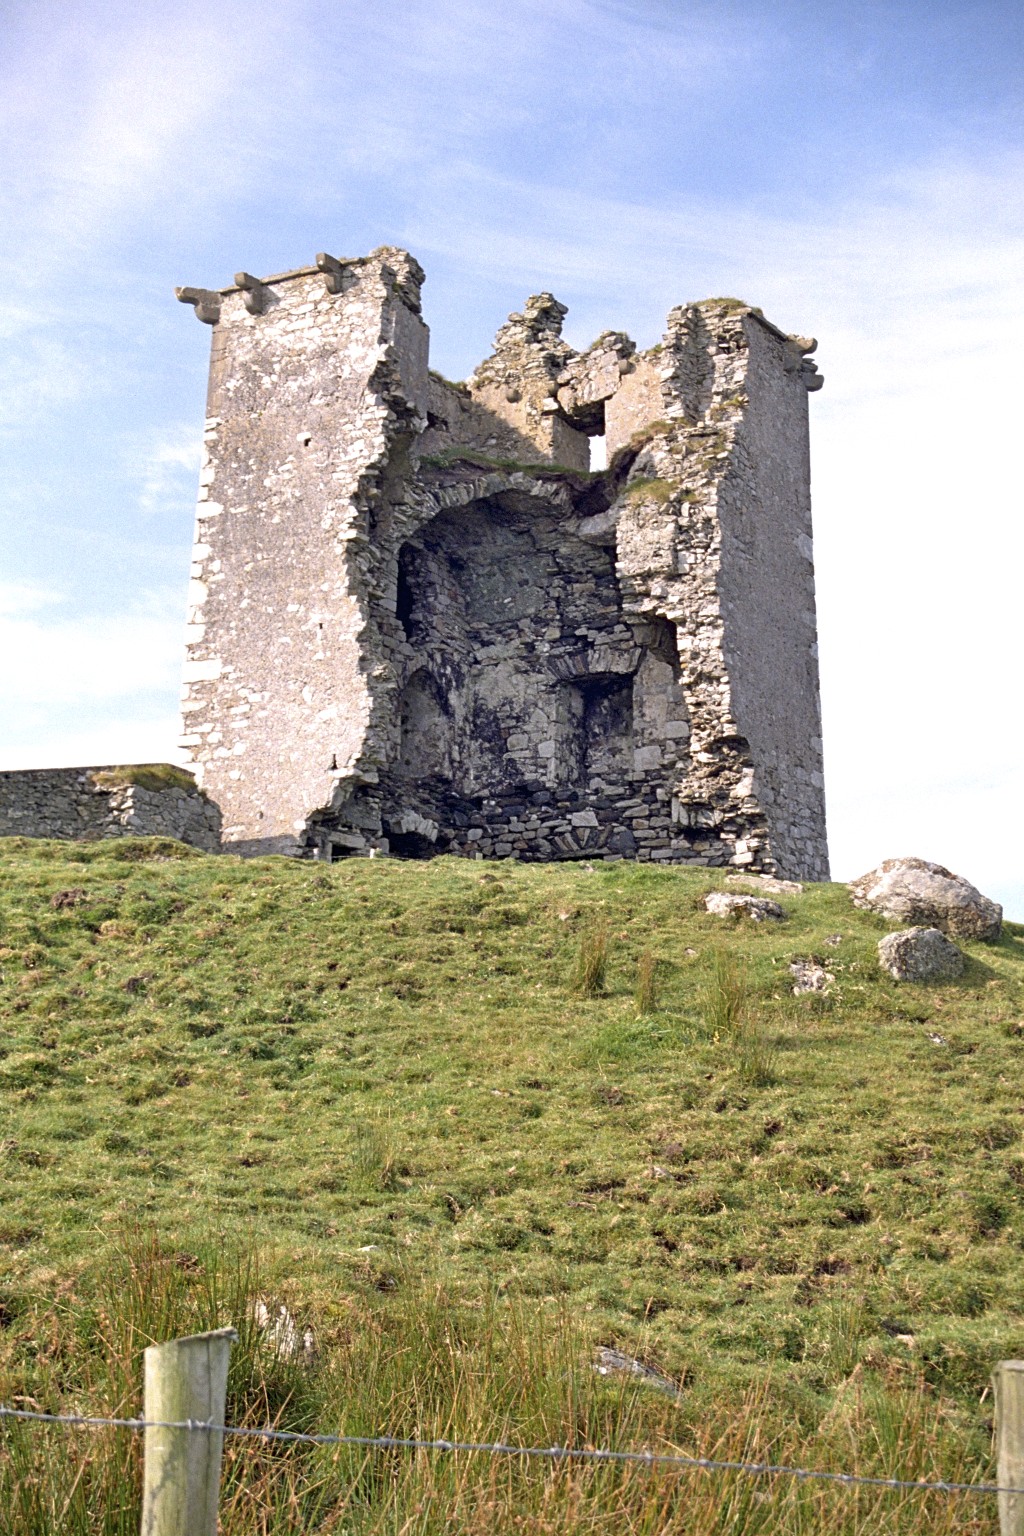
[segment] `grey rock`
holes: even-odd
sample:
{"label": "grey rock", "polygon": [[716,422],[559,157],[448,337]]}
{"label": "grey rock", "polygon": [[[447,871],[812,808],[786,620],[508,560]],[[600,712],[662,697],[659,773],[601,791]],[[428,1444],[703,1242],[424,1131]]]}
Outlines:
{"label": "grey rock", "polygon": [[790,973],[794,977],[793,994],[798,995],[809,993],[824,993],[835,980],[835,976],[813,959],[794,959],[789,966]]}
{"label": "grey rock", "polygon": [[887,935],[878,944],[879,965],[896,981],[924,982],[952,980],[963,974],[964,958],[960,950],[939,930],[933,927],[915,927]]}
{"label": "grey rock", "polygon": [[615,1375],[627,1375],[636,1379],[643,1384],[652,1386],[677,1397],[682,1395],[673,1381],[662,1373],[629,1355],[609,1347],[599,1347],[595,1353],[594,1369],[596,1373],[604,1376]]}
{"label": "grey rock", "polygon": [[916,858],[887,859],[876,869],[850,883],[849,888],[855,905],[904,923],[936,928],[954,938],[997,940],[1001,931],[1002,907],[979,892],[970,882],[938,864]]}
{"label": "grey rock", "polygon": [[275,1307],[258,1297],[253,1308],[253,1319],[264,1341],[274,1355],[282,1359],[301,1359],[307,1366],[314,1362],[318,1351],[315,1336],[311,1327],[302,1329],[284,1304]]}
{"label": "grey rock", "polygon": [[737,915],[747,915],[755,922],[785,920],[786,914],[776,902],[755,896],[735,894],[723,891],[712,891],[705,897],[705,907],[710,914],[722,917]]}

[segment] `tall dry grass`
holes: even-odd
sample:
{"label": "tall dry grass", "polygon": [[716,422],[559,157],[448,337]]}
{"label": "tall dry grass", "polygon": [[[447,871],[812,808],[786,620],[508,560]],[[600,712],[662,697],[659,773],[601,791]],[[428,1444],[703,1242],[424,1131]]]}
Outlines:
{"label": "tall dry grass", "polygon": [[[81,1287],[30,1319],[36,1349],[18,1382],[16,1352],[8,1348],[0,1377],[3,1398],[58,1411],[124,1415],[140,1411],[141,1352],[147,1343],[232,1322],[240,1329],[229,1378],[228,1422],[350,1434],[582,1447],[607,1446],[736,1460],[770,1461],[910,1479],[978,1480],[988,1473],[938,1401],[921,1388],[895,1388],[853,1373],[812,1433],[783,1407],[769,1377],[737,1399],[692,1415],[685,1396],[677,1401],[628,1379],[609,1383],[591,1370],[591,1344],[572,1320],[499,1302],[459,1306],[441,1286],[409,1283],[377,1306],[354,1302],[311,1366],[276,1356],[252,1321],[255,1302],[265,1291],[252,1257],[202,1249],[174,1254],[149,1237],[126,1243],[117,1264],[91,1288]],[[295,1446],[231,1438],[226,1446],[221,1507],[222,1536],[277,1536],[301,1531],[350,1536],[493,1536],[497,1532],[720,1536],[725,1532],[801,1536],[825,1530],[844,1536],[960,1536],[996,1532],[992,1498],[838,1486],[794,1479],[624,1464],[561,1463],[485,1454]],[[129,1432],[55,1428],[6,1422],[0,1459],[0,1528],[18,1536],[136,1536],[139,1519],[141,1441]]]}
{"label": "tall dry grass", "polygon": [[573,988],[580,996],[593,997],[600,995],[604,990],[607,972],[608,952],[608,928],[602,924],[597,924],[584,932],[581,937],[573,980]]}
{"label": "tall dry grass", "polygon": [[697,991],[697,1004],[703,1024],[708,1033],[724,1039],[736,1030],[742,1019],[748,991],[744,970],[734,954],[723,946],[717,946],[712,951],[704,974]]}
{"label": "tall dry grass", "polygon": [[637,1013],[642,1016],[650,1015],[656,1012],[658,1007],[658,958],[651,949],[644,949],[638,960],[634,997]]}

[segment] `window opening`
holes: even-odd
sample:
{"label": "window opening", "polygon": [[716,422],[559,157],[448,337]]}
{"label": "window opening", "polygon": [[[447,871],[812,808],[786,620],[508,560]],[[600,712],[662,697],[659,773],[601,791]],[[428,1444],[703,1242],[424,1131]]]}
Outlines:
{"label": "window opening", "polygon": [[403,629],[406,639],[411,641],[413,637],[415,598],[411,577],[417,553],[411,545],[406,544],[399,550],[397,582],[396,616]]}

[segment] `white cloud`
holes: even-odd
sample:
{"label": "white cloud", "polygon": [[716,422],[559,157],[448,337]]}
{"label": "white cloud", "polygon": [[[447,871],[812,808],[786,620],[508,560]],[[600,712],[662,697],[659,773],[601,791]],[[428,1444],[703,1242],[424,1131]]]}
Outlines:
{"label": "white cloud", "polygon": [[181,593],[176,589],[155,591],[124,612],[69,616],[66,595],[27,583],[0,583],[0,653],[5,661],[0,673],[0,770],[142,761],[178,761],[179,719],[175,705],[182,655]]}
{"label": "white cloud", "polygon": [[44,610],[59,599],[38,595],[31,589],[5,588],[6,607],[0,609],[0,654],[5,658],[0,678],[0,717],[8,745],[17,741],[26,712],[88,707],[176,689],[180,675],[182,638],[181,594],[176,590],[153,593],[127,612],[47,618]]}
{"label": "white cloud", "polygon": [[250,5],[223,0],[214,8],[186,3],[169,11],[118,4],[116,0],[72,1],[59,7],[43,4],[28,8],[8,38],[7,88],[0,114],[0,131],[8,146],[7,198],[12,219],[23,235],[30,233],[35,255],[47,242],[56,242],[65,261],[70,250],[109,236],[112,222],[149,211],[169,212],[187,195],[238,182],[238,165],[197,151],[204,133],[215,138],[230,120],[238,92],[273,69],[273,48],[288,17],[261,5],[256,29]]}
{"label": "white cloud", "polygon": [[0,617],[16,616],[46,608],[62,601],[61,595],[31,582],[0,582]]}
{"label": "white cloud", "polygon": [[177,762],[182,759],[175,742],[181,727],[177,713],[153,710],[141,715],[134,707],[123,714],[113,709],[98,722],[90,725],[75,719],[52,718],[35,733],[31,743],[3,750],[0,771],[37,768],[92,766],[146,762]]}

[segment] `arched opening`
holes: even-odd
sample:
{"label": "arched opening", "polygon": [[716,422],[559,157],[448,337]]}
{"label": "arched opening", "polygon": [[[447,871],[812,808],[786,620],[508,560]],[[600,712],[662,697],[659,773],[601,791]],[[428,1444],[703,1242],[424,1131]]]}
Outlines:
{"label": "arched opening", "polygon": [[430,860],[439,851],[432,841],[418,832],[400,832],[388,831],[389,852],[396,857],[415,860]]}
{"label": "arched opening", "polygon": [[600,498],[580,503],[551,494],[539,476],[529,492],[517,487],[440,509],[397,549],[391,613],[381,629],[399,691],[386,733],[388,752],[368,790],[391,854],[420,860],[451,851],[472,857],[556,858],[673,856],[659,807],[668,802],[688,752],[689,732],[674,623],[656,614],[630,612],[619,586],[613,521],[598,539],[584,528]]}

